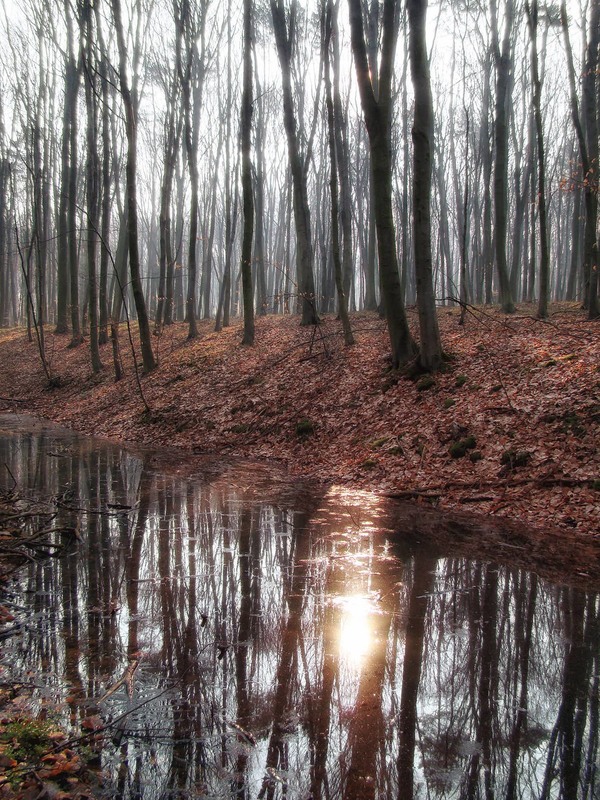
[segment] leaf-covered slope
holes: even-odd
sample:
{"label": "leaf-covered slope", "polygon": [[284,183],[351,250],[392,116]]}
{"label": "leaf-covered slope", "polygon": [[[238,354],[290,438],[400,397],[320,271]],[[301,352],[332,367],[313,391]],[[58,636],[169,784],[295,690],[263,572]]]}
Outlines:
{"label": "leaf-covered slope", "polygon": [[458,310],[440,309],[440,322],[448,363],[444,373],[410,379],[390,371],[384,323],[374,315],[358,314],[352,318],[357,345],[344,348],[340,323],[330,316],[317,329],[299,328],[297,317],[258,318],[254,348],[240,347],[241,324],[215,334],[210,323],[201,323],[199,339],[187,342],[185,325],[172,326],[154,341],[160,368],[140,380],[149,414],[137,390],[124,327],[121,333],[121,349],[126,372],[124,380],[114,383],[110,345],[103,348],[104,374],[93,377],[87,348],[68,349],[69,338],[47,334],[48,358],[60,386],[49,390],[34,344],[29,343],[23,331],[0,331],[0,410],[34,413],[83,432],[156,446],[178,447],[190,452],[275,460],[294,475],[409,497],[447,507],[460,507],[515,518],[538,525],[550,524],[590,535],[597,534],[600,497],[600,330],[575,306],[554,307],[547,323],[537,320],[528,306],[510,318],[491,310],[473,310],[460,327]]}

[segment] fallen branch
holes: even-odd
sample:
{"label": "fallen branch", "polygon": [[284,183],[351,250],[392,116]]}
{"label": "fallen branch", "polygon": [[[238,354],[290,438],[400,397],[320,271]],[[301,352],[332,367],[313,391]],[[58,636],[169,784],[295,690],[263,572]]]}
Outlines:
{"label": "fallen branch", "polygon": [[125,685],[129,699],[132,699],[133,695],[133,676],[140,662],[139,659],[135,659],[127,666],[120,679],[115,682],[100,699],[97,703],[100,703],[104,701],[114,694],[121,686]]}
{"label": "fallen branch", "polygon": [[[580,486],[591,487],[595,484],[595,480],[591,478],[572,478],[562,477],[521,478],[490,480],[485,481],[479,480],[470,482],[464,481],[451,481],[429,487],[382,493],[387,497],[394,499],[404,499],[413,497],[438,498],[442,496],[444,492],[451,489],[456,490],[465,489],[487,489],[494,488],[499,490],[503,489],[529,485],[533,484],[542,487],[556,486],[575,487]],[[496,499],[480,497],[473,501],[488,499]]]}

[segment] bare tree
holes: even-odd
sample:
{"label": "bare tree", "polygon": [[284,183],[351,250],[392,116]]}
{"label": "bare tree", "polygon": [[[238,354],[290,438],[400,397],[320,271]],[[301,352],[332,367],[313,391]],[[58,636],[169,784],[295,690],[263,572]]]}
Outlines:
{"label": "bare tree", "polygon": [[420,363],[425,370],[438,370],[442,362],[442,349],[437,318],[433,280],[431,244],[431,182],[433,147],[433,108],[425,30],[427,6],[427,0],[408,0],[409,34],[409,49],[415,106],[412,132],[413,146],[413,235],[420,334]]}
{"label": "bare tree", "polygon": [[337,9],[334,5],[333,0],[327,0],[327,4],[323,3],[322,14],[322,57],[324,65],[324,76],[326,91],[326,99],[330,164],[331,225],[332,252],[340,318],[342,323],[346,345],[354,345],[354,339],[348,313],[348,307],[347,296],[344,285],[344,278],[340,253],[338,217],[339,213],[338,182],[338,173],[339,161],[336,155],[336,140],[335,107],[330,72],[330,47],[334,26],[334,18],[337,14]]}
{"label": "bare tree", "polygon": [[561,1],[561,19],[566,51],[568,72],[571,116],[578,142],[585,204],[585,218],[583,260],[583,267],[585,287],[585,301],[591,317],[596,315],[596,294],[593,290],[597,283],[595,266],[597,262],[598,250],[596,227],[598,211],[598,201],[597,197],[598,183],[594,176],[597,171],[598,141],[598,129],[596,119],[596,68],[598,57],[600,13],[600,7],[596,0],[591,4],[590,33],[587,49],[585,70],[582,80],[583,119],[580,111],[576,86],[576,79],[572,49],[569,32],[566,0]]}
{"label": "bare tree", "polygon": [[188,339],[197,337],[196,312],[197,256],[199,200],[198,149],[200,117],[205,71],[205,33],[206,15],[209,4],[207,0],[174,0],[173,9],[176,27],[176,62],[180,82],[184,125],[184,140],[190,178],[191,197],[190,202],[188,259],[188,281],[186,307],[186,317],[188,324]]}
{"label": "bare tree", "polygon": [[313,261],[314,257],[311,236],[311,223],[307,184],[307,173],[309,162],[309,154],[303,158],[301,154],[293,96],[291,74],[292,55],[296,37],[298,8],[298,0],[292,0],[289,16],[287,20],[283,0],[270,0],[271,13],[282,77],[284,125],[287,139],[289,161],[293,185],[293,199],[296,245],[297,280],[302,310],[301,325],[317,324],[319,320],[316,305]]}
{"label": "bare tree", "polygon": [[495,144],[494,178],[495,252],[500,294],[500,304],[504,312],[513,313],[515,309],[508,272],[506,251],[507,245],[508,188],[508,107],[510,92],[513,57],[511,37],[514,24],[514,0],[505,0],[505,24],[501,47],[499,41],[497,0],[491,0],[492,42],[496,72],[496,84],[494,140]]}
{"label": "bare tree", "polygon": [[90,348],[92,369],[96,374],[102,370],[99,348],[98,297],[97,270],[97,246],[99,234],[100,210],[99,206],[100,182],[100,169],[97,128],[98,122],[98,103],[97,68],[95,54],[94,17],[91,0],[83,0],[80,17],[81,38],[84,43],[82,50],[83,54],[85,93],[87,120],[86,142],[87,148],[86,179],[87,211],[87,259],[89,287]]}
{"label": "bare tree", "polygon": [[58,217],[58,247],[57,318],[56,333],[66,333],[68,328],[68,309],[70,305],[71,314],[72,346],[82,342],[80,324],[77,246],[76,231],[77,187],[77,100],[80,82],[80,60],[75,44],[71,4],[65,0],[64,7],[66,42],[64,54],[65,88],[64,94],[62,126],[61,161],[61,172]]}
{"label": "bare tree", "polygon": [[252,73],[252,23],[253,5],[252,0],[244,0],[243,39],[243,84],[240,127],[242,160],[241,174],[243,201],[243,226],[241,260],[241,271],[243,295],[244,329],[242,344],[254,345],[254,308],[252,278],[252,251],[254,228],[254,204],[252,180],[251,144],[253,96]]}
{"label": "bare tree", "polygon": [[[392,79],[393,63],[398,31],[395,0],[384,0],[381,37],[382,42],[379,72],[372,73],[367,55],[361,0],[348,0],[350,19],[352,47],[363,112],[369,138],[376,227],[377,231],[380,277],[383,303],[392,350],[392,363],[396,367],[414,357],[417,349],[410,333],[406,316],[398,267],[392,204],[392,192],[391,123]],[[373,83],[376,73],[380,93],[376,96]]]}
{"label": "bare tree", "polygon": [[[152,349],[151,334],[141,278],[138,236],[137,167],[137,73],[136,68],[139,57],[140,39],[135,39],[133,51],[133,85],[130,86],[127,55],[128,49],[123,28],[121,0],[111,0],[119,57],[119,78],[121,94],[125,111],[127,142],[126,184],[127,192],[127,224],[129,259],[131,282],[137,315],[143,367],[146,373],[152,371],[157,365]],[[138,37],[142,34],[138,27]]]}
{"label": "bare tree", "polygon": [[548,317],[549,273],[549,263],[546,185],[545,153],[541,106],[541,96],[542,86],[539,71],[539,64],[537,42],[537,37],[539,14],[538,0],[532,0],[531,4],[526,0],[525,6],[531,45],[531,67],[533,87],[533,106],[536,134],[538,170],[538,192],[537,196],[539,211],[540,241],[540,281],[538,303],[538,317],[543,318]]}
{"label": "bare tree", "polygon": [[171,212],[174,176],[178,152],[180,148],[183,119],[178,111],[179,99],[179,83],[175,73],[165,79],[166,102],[166,111],[164,124],[163,165],[163,172],[160,193],[159,228],[159,276],[158,299],[155,324],[159,331],[167,321],[170,310],[167,300],[167,276],[172,267],[174,258],[172,242],[172,223]]}

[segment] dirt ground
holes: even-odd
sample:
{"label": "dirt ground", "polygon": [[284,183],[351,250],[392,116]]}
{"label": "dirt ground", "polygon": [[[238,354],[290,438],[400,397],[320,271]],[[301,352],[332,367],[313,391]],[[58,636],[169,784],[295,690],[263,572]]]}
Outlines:
{"label": "dirt ground", "polygon": [[[276,464],[295,480],[300,476],[321,483],[366,489],[445,508],[510,518],[526,525],[563,530],[568,537],[599,537],[600,469],[600,321],[590,322],[577,304],[553,306],[548,321],[537,320],[534,307],[523,306],[511,317],[490,309],[471,309],[461,327],[459,309],[439,309],[441,333],[448,360],[445,371],[433,376],[407,377],[391,370],[385,323],[374,314],[356,314],[352,319],[357,344],[344,348],[340,323],[330,315],[316,328],[301,328],[297,317],[258,317],[255,347],[241,347],[241,322],[215,334],[212,321],[199,323],[199,337],[188,342],[185,324],[171,326],[153,340],[160,367],[137,380],[126,327],[121,325],[120,347],[125,376],[115,383],[111,344],[102,347],[103,372],[92,374],[88,345],[69,349],[70,338],[46,331],[46,350],[52,388],[41,366],[36,342],[28,341],[25,329],[0,331],[0,411],[30,413],[82,432],[153,447],[177,448],[186,453],[248,458]],[[416,334],[416,311],[408,311]],[[132,341],[138,346],[137,331],[132,329]]]}

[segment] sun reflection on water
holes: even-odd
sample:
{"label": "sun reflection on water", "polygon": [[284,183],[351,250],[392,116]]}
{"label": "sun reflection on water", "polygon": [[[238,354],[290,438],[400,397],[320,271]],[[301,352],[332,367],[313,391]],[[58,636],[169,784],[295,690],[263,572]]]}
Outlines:
{"label": "sun reflection on water", "polygon": [[372,616],[377,611],[371,598],[364,595],[348,595],[336,597],[333,602],[340,610],[339,643],[339,657],[356,670],[360,668],[364,659],[368,655],[373,643]]}

